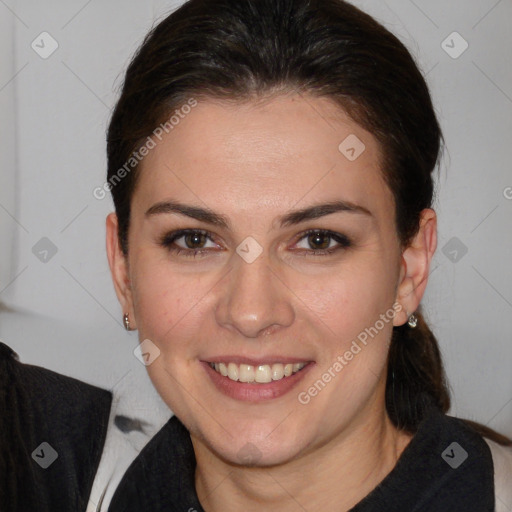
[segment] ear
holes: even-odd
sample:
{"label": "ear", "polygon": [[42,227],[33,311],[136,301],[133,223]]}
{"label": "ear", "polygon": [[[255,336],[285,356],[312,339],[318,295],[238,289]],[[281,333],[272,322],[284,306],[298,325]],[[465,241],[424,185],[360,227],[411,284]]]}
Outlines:
{"label": "ear", "polygon": [[122,308],[123,313],[127,313],[129,316],[131,329],[136,329],[133,302],[127,257],[123,253],[120,246],[118,238],[118,221],[115,213],[110,213],[106,219],[106,243],[107,255],[115,291]]}
{"label": "ear", "polygon": [[420,215],[420,226],[418,232],[408,246],[402,251],[402,256],[400,276],[397,293],[397,301],[401,306],[401,310],[397,311],[393,324],[396,326],[402,325],[408,320],[408,316],[414,312],[418,307],[425,291],[428,279],[431,261],[437,246],[437,220],[436,213],[431,209],[423,209]]}

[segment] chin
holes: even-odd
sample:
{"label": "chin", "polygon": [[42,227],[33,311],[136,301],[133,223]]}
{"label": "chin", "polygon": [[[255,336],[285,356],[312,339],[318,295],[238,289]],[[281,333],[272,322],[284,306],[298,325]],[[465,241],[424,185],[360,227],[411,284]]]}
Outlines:
{"label": "chin", "polygon": [[[286,425],[286,420],[276,427],[276,422],[267,421],[263,424],[248,426],[246,421],[235,429],[229,429],[233,437],[223,435],[212,438],[210,429],[207,435],[202,437],[209,448],[220,458],[231,464],[249,467],[265,467],[281,465],[299,457],[309,444],[304,437],[304,431],[296,426]],[[303,432],[299,438],[298,432]]]}

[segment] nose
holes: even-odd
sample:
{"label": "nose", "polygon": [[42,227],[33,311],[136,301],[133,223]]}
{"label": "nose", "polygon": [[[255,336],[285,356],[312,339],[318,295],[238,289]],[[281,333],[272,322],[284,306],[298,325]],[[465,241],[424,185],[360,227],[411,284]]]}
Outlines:
{"label": "nose", "polygon": [[292,324],[295,316],[294,310],[290,301],[291,293],[282,280],[270,266],[268,259],[263,254],[252,263],[248,263],[235,254],[234,268],[227,275],[216,308],[216,319],[219,325],[237,332],[247,338],[256,338],[273,333]]}

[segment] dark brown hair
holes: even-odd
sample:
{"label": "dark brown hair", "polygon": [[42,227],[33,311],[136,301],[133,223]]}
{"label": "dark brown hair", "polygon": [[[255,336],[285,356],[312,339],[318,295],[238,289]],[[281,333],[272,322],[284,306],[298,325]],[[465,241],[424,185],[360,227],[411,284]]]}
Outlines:
{"label": "dark brown hair", "polygon": [[[124,254],[128,253],[128,232],[130,221],[130,204],[140,169],[135,165],[120,181],[118,172],[159,124],[165,123],[172,112],[193,98],[220,99],[243,102],[285,93],[298,93],[330,98],[356,122],[376,137],[382,150],[381,166],[384,177],[394,195],[397,232],[404,248],[418,231],[420,212],[432,205],[434,188],[432,174],[437,165],[443,138],[434,110],[426,82],[410,54],[398,39],[370,16],[343,0],[190,0],[154,27],[146,37],[127,69],[121,96],[112,115],[107,137],[108,177],[119,223],[119,242]],[[386,391],[386,405],[389,416],[396,426],[413,433],[432,402],[444,412],[449,409],[450,399],[439,349],[435,338],[419,312],[419,323],[415,330],[406,325],[394,329],[388,361],[388,379]],[[504,443],[505,438],[479,425],[478,431]]]}

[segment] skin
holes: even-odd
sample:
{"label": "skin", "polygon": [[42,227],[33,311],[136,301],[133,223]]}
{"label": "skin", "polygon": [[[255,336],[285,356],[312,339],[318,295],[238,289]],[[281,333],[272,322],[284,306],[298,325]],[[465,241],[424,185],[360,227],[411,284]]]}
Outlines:
{"label": "skin", "polygon": [[[202,504],[207,512],[239,510],[347,510],[369,493],[391,470],[412,436],[395,429],[385,411],[386,360],[393,325],[403,325],[418,306],[426,286],[430,262],[436,247],[436,215],[430,208],[422,212],[419,232],[407,248],[401,247],[394,220],[394,199],[379,170],[380,148],[375,138],[350,119],[328,99],[289,94],[243,105],[204,99],[143,159],[140,177],[132,201],[128,257],[123,256],[117,240],[117,220],[114,212],[107,217],[107,251],[117,296],[140,340],[150,339],[160,350],[160,355],[147,369],[157,391],[189,430],[197,459],[196,488]],[[228,398],[213,385],[201,362],[227,353],[256,358],[278,354],[314,362],[297,386],[282,397],[255,403]],[[353,340],[396,303],[399,311],[307,405],[298,402],[297,393],[308,390],[350,347]],[[173,252],[159,243],[165,234],[183,228],[208,230],[213,236],[202,241],[202,252],[193,256]],[[283,227],[278,220],[291,211],[340,200],[364,207],[370,214],[342,211]],[[229,224],[226,228],[174,213],[144,214],[153,204],[170,200],[211,210],[223,216]],[[328,237],[310,245],[305,230],[322,229],[345,235],[353,242],[346,249]],[[351,162],[337,148],[351,133],[365,143],[365,151]],[[245,262],[235,250],[248,235],[257,240],[263,251],[252,263]],[[330,254],[317,254],[322,243],[339,249]],[[247,464],[240,463],[249,446],[253,459]],[[183,237],[174,244],[192,253]]]}

